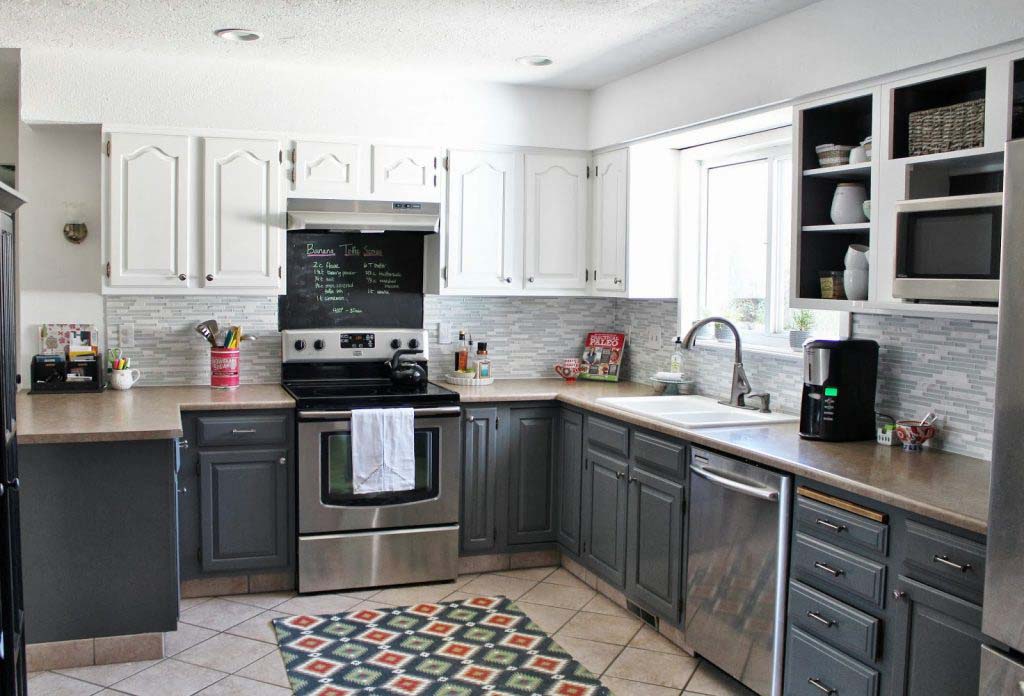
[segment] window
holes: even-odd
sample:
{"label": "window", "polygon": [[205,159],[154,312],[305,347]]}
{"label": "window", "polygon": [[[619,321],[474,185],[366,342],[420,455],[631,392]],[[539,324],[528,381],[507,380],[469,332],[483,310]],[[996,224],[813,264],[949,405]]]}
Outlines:
{"label": "window", "polygon": [[[693,253],[688,240],[697,246],[696,282],[691,289],[697,296],[696,308],[691,305],[690,316],[683,310],[683,329],[695,320],[710,315],[726,316],[739,328],[746,344],[781,350],[791,350],[789,331],[805,331],[818,337],[840,337],[845,313],[825,311],[790,310],[789,304],[792,185],[791,129],[786,128],[681,151],[684,159],[692,168],[696,185],[682,195],[698,210],[696,234],[683,234],[683,254]],[[802,342],[803,334],[796,336],[796,345]]]}

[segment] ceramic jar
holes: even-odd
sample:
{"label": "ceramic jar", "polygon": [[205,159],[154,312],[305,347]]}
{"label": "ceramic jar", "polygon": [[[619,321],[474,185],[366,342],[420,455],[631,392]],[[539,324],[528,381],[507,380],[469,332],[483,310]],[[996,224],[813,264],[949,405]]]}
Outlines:
{"label": "ceramic jar", "polygon": [[830,211],[831,220],[835,224],[853,224],[867,222],[863,210],[863,202],[868,199],[865,185],[858,183],[845,182],[837,185],[833,198]]}
{"label": "ceramic jar", "polygon": [[868,257],[869,246],[857,244],[853,244],[849,246],[844,258],[844,264],[846,269],[851,270],[867,270],[869,266]]}
{"label": "ceramic jar", "polygon": [[109,384],[113,389],[123,391],[129,390],[141,377],[141,372],[137,369],[122,369],[118,370],[111,370],[109,378]]}

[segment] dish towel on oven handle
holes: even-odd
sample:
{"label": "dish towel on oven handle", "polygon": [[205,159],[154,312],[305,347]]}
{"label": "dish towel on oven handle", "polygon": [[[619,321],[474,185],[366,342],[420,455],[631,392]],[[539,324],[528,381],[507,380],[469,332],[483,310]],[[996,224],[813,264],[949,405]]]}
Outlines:
{"label": "dish towel on oven handle", "polygon": [[411,490],[415,487],[414,411],[410,408],[395,409],[353,409],[351,422],[353,489],[355,494],[370,494],[384,492]]}

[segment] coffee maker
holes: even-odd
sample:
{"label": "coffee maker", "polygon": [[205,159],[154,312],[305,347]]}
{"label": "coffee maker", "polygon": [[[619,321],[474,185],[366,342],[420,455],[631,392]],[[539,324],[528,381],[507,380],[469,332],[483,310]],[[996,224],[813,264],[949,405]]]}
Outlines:
{"label": "coffee maker", "polygon": [[800,437],[825,441],[847,441],[875,439],[875,401],[879,345],[873,340],[849,339],[845,340],[813,340],[804,345],[803,376],[804,380],[801,405]]}

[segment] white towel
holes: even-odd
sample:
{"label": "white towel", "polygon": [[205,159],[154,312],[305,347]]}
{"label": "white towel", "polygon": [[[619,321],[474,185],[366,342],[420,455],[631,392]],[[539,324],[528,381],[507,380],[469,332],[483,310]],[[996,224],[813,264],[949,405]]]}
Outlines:
{"label": "white towel", "polygon": [[397,409],[361,409],[353,410],[351,423],[353,484],[354,493],[361,494],[410,490],[415,487],[414,412],[411,408]]}

